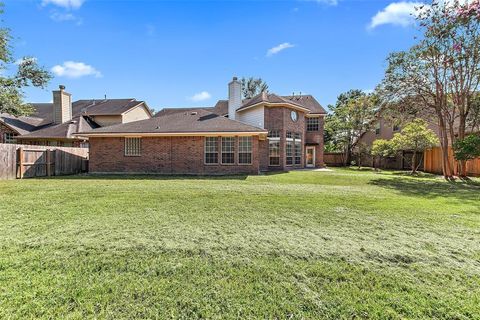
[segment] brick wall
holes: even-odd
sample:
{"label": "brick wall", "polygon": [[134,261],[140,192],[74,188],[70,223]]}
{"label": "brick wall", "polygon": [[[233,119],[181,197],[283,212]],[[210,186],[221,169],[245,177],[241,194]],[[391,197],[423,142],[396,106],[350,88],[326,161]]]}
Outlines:
{"label": "brick wall", "polygon": [[306,142],[307,144],[311,144],[315,146],[315,152],[316,156],[315,161],[315,166],[321,168],[319,167],[324,167],[324,117],[319,117],[319,131],[315,132],[306,132]]}
{"label": "brick wall", "polygon": [[[265,109],[265,127],[268,131],[277,130],[280,134],[280,166],[269,166],[268,147],[268,140],[265,147],[267,151],[265,158],[262,158],[261,166],[262,170],[289,170],[295,168],[303,168],[305,165],[304,155],[305,151],[305,132],[306,128],[305,119],[305,115],[303,112],[297,111],[298,119],[295,123],[291,118],[291,109],[283,107],[269,107]],[[301,133],[302,135],[302,156],[301,165],[289,166],[286,165],[286,132]]]}
{"label": "brick wall", "polygon": [[90,138],[90,151],[89,170],[93,173],[142,173],[215,175],[216,174],[259,174],[259,144],[258,137],[253,137],[252,165],[238,165],[238,144],[236,148],[235,165],[220,165],[222,164],[208,165],[204,165],[204,137],[149,137],[141,139],[141,156],[137,157],[124,156],[124,138],[108,138]]}

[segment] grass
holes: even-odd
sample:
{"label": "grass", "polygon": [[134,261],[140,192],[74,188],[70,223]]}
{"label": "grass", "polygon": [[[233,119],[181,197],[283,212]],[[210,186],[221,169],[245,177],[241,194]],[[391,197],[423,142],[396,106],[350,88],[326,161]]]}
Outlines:
{"label": "grass", "polygon": [[409,318],[472,319],[480,317],[480,181],[448,183],[434,176],[410,177],[394,172],[379,173],[336,168],[333,173],[301,171],[263,176],[202,178],[174,177],[74,177],[0,182],[0,319],[54,318],[71,319],[99,318],[116,319],[149,318],[261,318],[392,319]]}

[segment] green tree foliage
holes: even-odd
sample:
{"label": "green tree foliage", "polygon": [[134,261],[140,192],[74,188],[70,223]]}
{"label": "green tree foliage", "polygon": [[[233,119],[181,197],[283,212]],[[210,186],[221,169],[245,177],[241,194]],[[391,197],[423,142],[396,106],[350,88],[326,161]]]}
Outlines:
{"label": "green tree foliage", "polygon": [[466,161],[480,157],[480,135],[472,134],[461,140],[457,140],[453,145],[454,155],[455,159],[461,161]]}
{"label": "green tree foliage", "polygon": [[393,145],[390,140],[380,139],[378,139],[373,142],[371,150],[371,155],[375,157],[379,157],[380,159],[392,156],[396,153],[396,151]]}
{"label": "green tree foliage", "polygon": [[[32,110],[30,106],[24,102],[24,89],[31,86],[41,88],[45,88],[52,76],[43,68],[39,66],[36,59],[32,57],[25,57],[19,60],[14,60],[12,49],[10,45],[11,38],[11,31],[4,27],[0,29],[0,113],[8,113],[16,116],[29,114]],[[3,4],[0,3],[0,14],[3,14]],[[11,68],[16,68],[16,71],[10,72]]]}
{"label": "green tree foliage", "polygon": [[245,77],[241,79],[242,87],[242,94],[244,99],[250,99],[259,94],[263,92],[268,92],[268,86],[266,82],[265,82],[260,78],[252,78],[254,77],[246,78]]}
{"label": "green tree foliage", "polygon": [[428,128],[427,123],[421,119],[416,119],[404,127],[400,133],[395,134],[391,141],[393,149],[397,151],[413,151],[412,164],[412,174],[415,174],[418,168],[417,161],[417,153],[424,153],[425,150],[436,146],[439,142],[438,138],[434,132]]}
{"label": "green tree foliage", "polygon": [[331,148],[345,153],[345,164],[349,162],[353,153],[353,150],[357,145],[361,136],[371,129],[376,118],[378,107],[378,100],[376,96],[372,94],[367,94],[360,90],[351,90],[341,94],[338,98],[335,106],[330,106],[331,114],[326,117],[325,130],[329,139],[325,142],[332,145]]}
{"label": "green tree foliage", "polygon": [[450,142],[465,138],[467,125],[475,126],[480,119],[474,116],[478,104],[475,100],[480,83],[480,1],[460,1],[456,0],[448,1],[438,0],[429,5],[419,5],[416,15],[422,34],[421,40],[408,51],[392,53],[388,59],[388,65],[384,79],[378,88],[378,92],[385,103],[385,108],[395,109],[397,115],[417,117],[435,121],[439,126],[440,137],[443,159],[443,171],[445,178],[453,176],[453,171],[448,160],[448,150]]}

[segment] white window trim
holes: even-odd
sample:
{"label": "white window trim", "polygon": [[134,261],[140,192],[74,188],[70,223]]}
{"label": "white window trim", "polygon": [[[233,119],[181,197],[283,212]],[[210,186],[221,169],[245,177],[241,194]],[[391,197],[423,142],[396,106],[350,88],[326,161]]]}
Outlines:
{"label": "white window trim", "polygon": [[[220,164],[222,165],[229,166],[233,166],[237,164],[236,153],[236,149],[235,151],[236,145],[236,141],[237,141],[236,137],[221,137],[220,140]],[[223,153],[224,155],[223,148],[223,139],[225,139],[226,138],[230,139],[233,138],[233,148],[234,146],[233,155],[233,163],[224,163],[223,160]],[[233,153],[231,152],[224,152],[227,154]]]}
{"label": "white window trim", "polygon": [[[204,165],[211,166],[218,166],[222,160],[220,159],[221,155],[219,143],[221,143],[221,141],[220,137],[205,137],[204,142],[204,157],[203,155],[204,161]],[[207,155],[206,148],[208,138],[216,138],[217,150],[217,162],[213,163],[207,163],[206,158],[206,153]],[[212,152],[207,152],[210,153],[214,153]]]}
{"label": "white window trim", "polygon": [[[237,143],[237,147],[238,161],[237,161],[239,166],[249,166],[253,164],[253,137],[240,137],[236,139]],[[244,153],[247,154],[249,153],[241,152],[240,151],[240,138],[250,138],[251,142],[251,150],[249,154],[251,155],[250,159],[251,159],[250,163],[240,163],[240,153]]]}

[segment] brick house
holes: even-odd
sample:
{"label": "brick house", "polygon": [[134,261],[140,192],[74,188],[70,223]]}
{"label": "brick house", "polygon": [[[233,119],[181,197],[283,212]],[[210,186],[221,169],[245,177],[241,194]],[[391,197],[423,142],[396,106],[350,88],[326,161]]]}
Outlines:
{"label": "brick house", "polygon": [[0,143],[16,143],[34,145],[65,146],[82,147],[88,146],[88,138],[74,135],[76,133],[106,126],[151,118],[152,114],[145,102],[132,99],[126,99],[80,100],[72,102],[71,94],[67,93],[64,86],[60,86],[58,90],[53,92],[53,103],[31,103],[34,113],[30,116],[17,117],[7,114],[0,114]]}
{"label": "brick house", "polygon": [[281,171],[307,167],[316,168],[323,166],[323,132],[325,111],[313,96],[308,95],[290,96],[280,96],[269,93],[262,93],[251,99],[242,100],[242,87],[236,77],[229,84],[229,100],[220,100],[214,107],[204,108],[171,108],[163,109],[150,119],[124,124],[120,124],[77,133],[81,136],[88,137],[90,146],[90,173],[126,173],[197,174],[257,174],[261,171]]}

